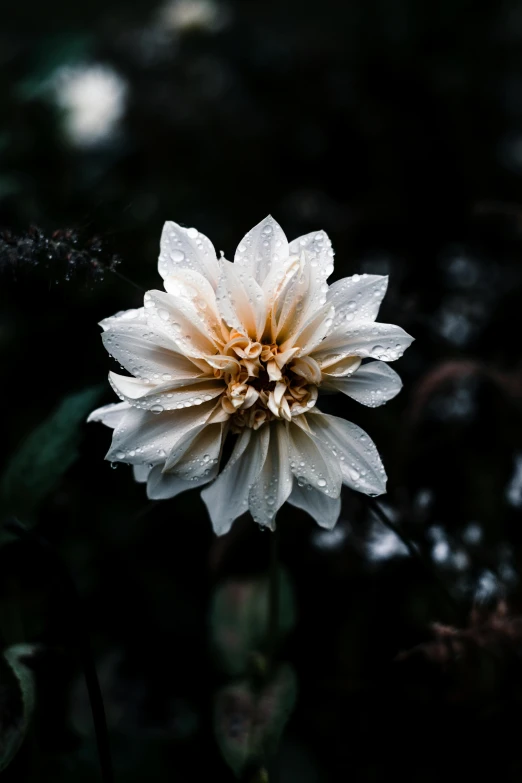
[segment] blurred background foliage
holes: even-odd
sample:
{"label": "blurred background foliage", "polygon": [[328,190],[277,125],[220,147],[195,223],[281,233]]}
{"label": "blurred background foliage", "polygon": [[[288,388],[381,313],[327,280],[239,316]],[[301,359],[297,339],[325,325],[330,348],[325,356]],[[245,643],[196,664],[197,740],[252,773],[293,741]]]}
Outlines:
{"label": "blurred background foliage", "polygon": [[[168,502],[150,503],[125,467],[114,470],[103,459],[111,434],[101,426],[83,426],[83,401],[96,394],[110,366],[96,322],[113,312],[140,305],[142,289],[159,287],[156,265],[161,227],[166,218],[197,227],[230,257],[243,234],[270,211],[291,237],[320,227],[328,231],[337,254],[334,279],[358,272],[390,274],[390,287],[379,319],[401,325],[417,339],[396,367],[405,381],[402,395],[382,409],[368,410],[341,396],[324,399],[322,408],[355,421],[371,434],[382,454],[390,479],[384,508],[437,570],[457,604],[449,604],[437,583],[361,498],[346,492],[341,520],[331,533],[317,528],[305,514],[289,507],[279,516],[289,618],[280,654],[296,671],[285,685],[295,706],[271,770],[274,782],[386,781],[395,776],[420,783],[467,777],[521,780],[518,723],[522,699],[520,562],[522,554],[522,306],[522,2],[518,0],[344,0],[173,0],[125,3],[113,0],[76,4],[32,1],[6,6],[0,31],[0,347],[4,378],[2,513],[14,511],[60,552],[81,593],[106,702],[115,765],[120,782],[233,780],[218,747],[242,730],[238,714],[229,715],[214,738],[213,693],[229,686],[214,639],[220,623],[245,644],[256,636],[241,600],[252,601],[269,560],[269,539],[246,517],[224,539],[215,539],[197,491]],[[3,777],[9,781],[81,783],[99,779],[91,716],[72,637],[73,616],[58,575],[42,551],[2,534],[0,554],[0,643],[5,651],[18,644],[35,645],[31,660],[38,695],[35,716],[22,749]],[[11,730],[25,720],[19,693],[5,679],[0,686],[0,714]],[[230,579],[239,585],[236,616],[225,601]],[[99,391],[100,403],[113,400],[108,384]]]}

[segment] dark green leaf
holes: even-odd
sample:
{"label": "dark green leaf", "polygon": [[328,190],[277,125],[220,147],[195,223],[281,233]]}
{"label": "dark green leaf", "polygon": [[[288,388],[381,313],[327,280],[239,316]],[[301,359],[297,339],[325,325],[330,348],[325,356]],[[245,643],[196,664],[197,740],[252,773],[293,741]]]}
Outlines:
{"label": "dark green leaf", "polygon": [[[211,610],[211,633],[212,643],[220,666],[228,675],[237,676],[244,674],[248,669],[254,657],[266,647],[269,609],[269,585],[268,578],[247,581],[229,581],[218,587],[214,593]],[[295,603],[289,575],[281,568],[279,574],[279,613],[278,634],[280,638],[289,633],[295,624]]]}
{"label": "dark green leaf", "polygon": [[82,425],[101,394],[101,387],[90,387],[65,398],[54,412],[33,431],[29,435],[12,457],[0,481],[0,501],[5,511],[22,514],[27,518],[38,506],[58,485],[62,476],[77,458]]}
{"label": "dark green leaf", "polygon": [[0,771],[4,770],[12,760],[18,751],[24,739],[34,707],[35,689],[33,673],[24,661],[34,653],[34,647],[26,644],[17,644],[7,649],[0,661]]}
{"label": "dark green leaf", "polygon": [[275,753],[284,728],[295,704],[297,689],[295,673],[289,665],[283,664],[278,669],[273,678],[260,689],[254,689],[246,680],[227,686],[217,693],[215,703],[215,732],[217,741],[224,759],[238,778],[247,767],[264,764],[269,757]]}

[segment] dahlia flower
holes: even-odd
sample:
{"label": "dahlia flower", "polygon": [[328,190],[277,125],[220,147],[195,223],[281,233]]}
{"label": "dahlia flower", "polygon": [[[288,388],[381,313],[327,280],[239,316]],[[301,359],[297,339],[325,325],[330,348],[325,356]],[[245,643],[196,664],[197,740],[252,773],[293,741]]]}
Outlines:
{"label": "dahlia flower", "polygon": [[[372,496],[385,492],[386,476],[377,449],[367,434],[352,422],[320,412],[317,406],[319,391],[340,392],[367,406],[379,406],[394,397],[402,387],[399,376],[384,362],[398,359],[413,340],[401,327],[375,322],[387,285],[386,276],[354,275],[328,285],[334,255],[328,235],[322,231],[309,233],[289,243],[278,223],[269,216],[252,229],[239,244],[233,263],[217,255],[209,239],[194,229],[167,222],[163,229],[158,267],[165,289],[146,292],[143,308],[121,312],[101,322],[105,348],[131,375],[109,374],[110,383],[122,402],[96,409],[89,418],[115,428],[107,460],[132,464],[136,481],[146,482],[149,499],[168,499],[189,488],[208,485],[202,492],[216,534],[226,534],[235,519],[249,510],[256,523],[274,529],[276,513],[286,501],[306,511],[324,528],[333,528],[340,514],[341,484]],[[220,466],[226,438],[232,449],[224,467]]]}

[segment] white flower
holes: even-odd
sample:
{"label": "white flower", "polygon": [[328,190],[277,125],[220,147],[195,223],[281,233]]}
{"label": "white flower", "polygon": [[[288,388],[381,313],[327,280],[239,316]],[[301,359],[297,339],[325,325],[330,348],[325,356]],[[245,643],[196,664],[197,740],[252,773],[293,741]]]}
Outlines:
{"label": "white flower", "polygon": [[227,25],[228,19],[227,10],[213,0],[168,0],[159,12],[165,27],[174,31],[182,31],[192,29],[206,29],[210,31],[218,31]]}
{"label": "white flower", "polygon": [[[366,405],[377,406],[396,396],[402,385],[398,375],[384,362],[398,359],[413,340],[401,327],[374,322],[387,287],[387,277],[357,274],[328,285],[326,281],[333,270],[333,249],[325,232],[313,232],[288,243],[282,229],[270,216],[250,231],[239,244],[233,263],[217,257],[212,243],[195,229],[167,222],[162,233],[159,269],[166,291],[147,291],[142,309],[121,312],[101,322],[105,347],[132,376],[110,373],[110,381],[122,402],[103,407],[89,416],[115,429],[107,460],[134,464],[135,479],[146,483],[150,499],[170,498],[187,489],[211,483],[202,493],[216,533],[226,534],[235,519],[248,510],[260,525],[274,528],[276,513],[286,501],[308,512],[322,527],[333,528],[339,516],[341,484],[373,496],[385,492],[386,475],[374,443],[359,427],[343,419],[321,413],[316,406],[319,388],[341,392]],[[218,473],[226,435],[233,439],[233,450],[223,470]]]}
{"label": "white flower", "polygon": [[127,84],[121,76],[111,68],[100,64],[85,66],[65,66],[58,71],[53,80],[56,101],[65,111],[65,129],[72,143],[82,146],[92,145],[105,141],[115,129],[124,113],[127,89]]}

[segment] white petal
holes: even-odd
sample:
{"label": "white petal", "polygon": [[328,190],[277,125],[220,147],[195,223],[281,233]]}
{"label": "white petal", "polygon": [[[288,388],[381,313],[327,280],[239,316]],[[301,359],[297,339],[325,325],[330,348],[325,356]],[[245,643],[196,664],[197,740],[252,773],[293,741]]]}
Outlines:
{"label": "white petal", "polygon": [[314,438],[320,441],[330,452],[339,465],[344,483],[353,489],[372,496],[380,495],[386,492],[386,474],[376,446],[365,432],[354,424],[343,419],[316,411],[306,415],[306,417]]}
{"label": "white petal", "polygon": [[234,328],[254,340],[260,339],[263,333],[267,317],[264,291],[253,277],[226,260],[222,258],[221,265],[221,275],[217,290],[217,297],[218,307],[222,317],[229,327]]}
{"label": "white petal", "polygon": [[207,328],[210,332],[221,333],[220,318],[217,307],[215,290],[207,278],[198,272],[187,269],[179,269],[165,279],[164,284],[166,291],[187,304],[191,312],[195,314],[199,320],[205,323]]}
{"label": "white petal", "polygon": [[152,469],[151,465],[137,464],[133,466],[133,473],[135,481],[139,483],[145,483],[147,480]]}
{"label": "white petal", "polygon": [[288,448],[288,436],[285,425],[280,422],[274,422],[269,425],[270,439],[266,458],[258,478],[250,491],[249,498],[249,506],[252,517],[259,524],[273,529],[275,525],[275,515],[287,499],[292,489],[293,477],[290,467]]}
{"label": "white petal", "polygon": [[325,387],[339,391],[361,403],[370,407],[377,407],[394,398],[402,388],[402,382],[398,374],[384,362],[374,361],[362,366],[352,375],[346,378],[325,376]]}
{"label": "white petal", "polygon": [[290,254],[300,256],[304,255],[306,263],[311,269],[311,284],[315,287],[320,287],[324,285],[327,279],[333,271],[334,267],[334,252],[332,248],[332,244],[326,232],[319,230],[304,235],[293,240],[290,244]]}
{"label": "white petal", "polygon": [[334,455],[325,450],[321,442],[313,438],[299,426],[299,417],[295,417],[289,427],[289,445],[290,467],[300,485],[309,484],[323,493],[331,497],[338,497],[340,492],[342,482],[341,471]]}
{"label": "white petal", "polygon": [[301,332],[305,326],[311,322],[326,303],[326,292],[328,288],[324,278],[322,284],[317,277],[319,273],[305,258],[303,253],[298,266],[285,285],[280,291],[272,309],[272,336],[281,344],[285,342],[293,344],[293,336]]}
{"label": "white petal", "polygon": [[323,383],[337,378],[347,378],[351,376],[357,371],[361,364],[361,358],[356,356],[349,356],[339,361],[332,360],[331,356],[326,356],[320,363],[323,381]]}
{"label": "white petal", "polygon": [[269,427],[265,425],[258,430],[245,429],[238,437],[229,461],[214,483],[202,492],[202,497],[207,507],[214,530],[218,536],[228,533],[235,519],[248,510],[249,493],[261,470],[265,460],[269,441]]}
{"label": "white petal", "polygon": [[247,233],[238,246],[233,262],[262,285],[272,269],[283,266],[289,255],[287,238],[279,225],[272,217],[268,216]]}
{"label": "white petal", "polygon": [[272,303],[272,341],[278,340],[279,344],[290,338],[293,333],[306,321],[308,311],[305,304],[309,295],[309,271],[304,265],[304,260],[293,266],[285,283]]}
{"label": "white petal", "polygon": [[156,382],[183,379],[197,379],[203,375],[202,370],[187,357],[179,352],[173,340],[169,337],[142,325],[122,323],[111,328],[102,334],[102,340],[108,352],[129,372],[138,378]]}
{"label": "white petal", "polygon": [[[147,381],[132,377],[119,375],[111,371],[109,374],[109,381],[112,387],[120,397],[123,400],[129,403],[144,396],[151,391],[151,386]],[[153,385],[152,389],[157,388]]]}
{"label": "white petal", "polygon": [[330,287],[327,294],[327,301],[335,306],[334,328],[338,328],[342,324],[347,324],[359,322],[373,322],[377,316],[382,301],[386,292],[388,284],[388,276],[362,274],[344,278],[333,283]]}
{"label": "white petal", "polygon": [[335,498],[331,498],[316,490],[309,486],[301,486],[295,481],[291,493],[288,499],[289,503],[307,512],[320,526],[329,530],[333,528],[338,520],[341,509],[341,496]]}
{"label": "white petal", "polygon": [[292,362],[292,371],[293,373],[302,377],[309,383],[316,384],[320,384],[322,380],[322,374],[321,369],[314,359],[308,356],[304,356],[304,357],[296,359]]}
{"label": "white petal", "polygon": [[131,407],[127,402],[122,402],[118,403],[112,403],[99,408],[91,413],[86,422],[100,422],[111,428],[117,427],[122,417]]}
{"label": "white petal", "polygon": [[169,472],[187,480],[192,480],[209,474],[212,467],[219,463],[224,437],[226,433],[225,425],[221,423],[215,424],[204,424],[194,430],[194,436],[190,435],[177,445],[169,454],[164,467],[165,472]]}
{"label": "white petal", "polygon": [[299,259],[294,257],[289,257],[279,265],[274,265],[262,284],[262,287],[268,307],[277,309],[277,304],[280,300],[282,292],[299,268]]}
{"label": "white petal", "polygon": [[298,356],[304,356],[311,352],[321,344],[328,334],[332,327],[334,312],[334,307],[326,302],[299,331],[294,331],[289,339],[281,345],[281,350],[284,351],[292,347],[299,347],[299,351]]}
{"label": "white petal", "polygon": [[183,353],[189,356],[200,358],[208,354],[212,355],[217,352],[217,345],[212,324],[199,309],[195,307],[194,303],[185,298],[179,297],[159,291],[148,291],[145,295],[145,306],[148,324],[155,328],[161,329],[170,336]]}
{"label": "white petal", "polygon": [[99,325],[105,330],[124,323],[129,322],[137,324],[146,323],[145,312],[143,307],[136,309],[132,309],[121,311],[110,317],[106,318],[99,322]]}
{"label": "white petal", "polygon": [[170,473],[163,473],[160,465],[153,467],[150,473],[147,484],[147,496],[152,500],[159,500],[172,498],[185,491],[205,485],[214,478],[218,470],[218,466],[213,466],[209,474],[193,480],[186,480]]}
{"label": "white petal", "polygon": [[400,327],[395,325],[379,323],[367,323],[357,325],[351,330],[343,327],[344,331],[333,330],[318,347],[316,351],[312,352],[314,358],[320,365],[326,361],[336,362],[348,356],[370,357],[390,361],[397,360],[412,342],[413,338]]}
{"label": "white petal", "polygon": [[180,268],[190,269],[200,273],[216,287],[219,274],[219,266],[214,247],[208,238],[193,228],[184,228],[171,221],[167,221],[164,225],[160,245],[160,254],[158,264],[158,271],[164,279]]}
{"label": "white petal", "polygon": [[120,398],[134,406],[158,414],[168,411],[200,405],[213,399],[224,393],[226,386],[223,380],[211,378],[167,381],[159,385],[154,386],[133,377],[122,376],[111,372],[108,377],[111,385]]}
{"label": "white petal", "polygon": [[132,407],[124,414],[114,432],[111,446],[105,458],[112,462],[124,462],[132,464],[151,464],[164,463],[168,455],[180,440],[184,438],[187,432],[207,421],[216,405],[213,401],[199,406],[154,415],[150,412]]}

